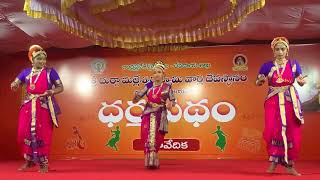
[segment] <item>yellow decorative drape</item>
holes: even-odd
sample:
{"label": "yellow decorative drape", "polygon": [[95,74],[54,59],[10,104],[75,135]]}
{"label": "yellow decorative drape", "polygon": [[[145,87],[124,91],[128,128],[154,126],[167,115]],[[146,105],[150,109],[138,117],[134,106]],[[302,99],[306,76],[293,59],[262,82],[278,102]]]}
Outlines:
{"label": "yellow decorative drape", "polygon": [[[230,0],[230,6],[228,11],[220,17],[214,17],[200,24],[181,29],[177,28],[173,30],[164,30],[160,32],[153,32],[151,27],[140,25],[131,25],[111,24],[107,27],[122,29],[120,30],[129,32],[127,33],[108,32],[103,31],[98,27],[94,27],[87,24],[82,20],[76,17],[68,10],[77,0],[62,1],[61,10],[60,14],[49,14],[45,12],[32,10],[30,6],[33,0],[25,0],[24,9],[28,16],[35,18],[39,18],[46,19],[55,23],[62,29],[74,35],[91,41],[95,44],[105,47],[116,48],[135,49],[135,51],[153,50],[157,49],[156,47],[160,45],[173,44],[179,44],[198,41],[219,36],[223,36],[225,33],[234,29],[250,14],[264,7],[265,5],[265,0],[258,0],[252,4],[248,4],[241,12],[237,12],[237,18],[230,18],[236,11],[239,4],[237,0]],[[127,5],[134,2],[134,0],[116,0],[114,1],[118,6],[123,5]],[[95,10],[94,13],[104,12],[108,10],[108,8],[104,9]],[[173,46],[166,49],[180,49]],[[159,47],[158,50],[164,49],[163,47]],[[77,28],[73,28],[75,23]],[[139,32],[145,32],[143,33],[137,33]]]}
{"label": "yellow decorative drape", "polygon": [[129,49],[129,51],[140,53],[149,52],[171,52],[185,50],[189,48],[189,46],[185,45],[174,45],[168,44],[170,45],[162,45],[154,46],[150,46],[139,48]]}
{"label": "yellow decorative drape", "polygon": [[91,13],[93,14],[97,14],[102,13],[104,12],[113,10],[118,8],[121,7],[129,5],[135,2],[137,0],[114,0],[112,1],[108,3],[107,3],[96,5],[90,8]]}

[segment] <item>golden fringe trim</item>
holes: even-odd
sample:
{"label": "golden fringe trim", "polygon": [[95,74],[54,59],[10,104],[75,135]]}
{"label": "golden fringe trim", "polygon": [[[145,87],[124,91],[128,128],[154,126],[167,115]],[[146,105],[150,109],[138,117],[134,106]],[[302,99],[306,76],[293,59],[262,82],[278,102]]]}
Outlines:
{"label": "golden fringe trim", "polygon": [[154,53],[161,52],[172,52],[185,50],[189,48],[189,46],[183,45],[173,45],[169,44],[169,45],[150,46],[140,48],[128,49],[130,51],[138,53],[150,52]]}
{"label": "golden fringe trim", "polygon": [[[186,24],[198,16],[203,13],[203,12],[206,8],[204,0],[199,1],[200,5],[200,9],[197,13],[186,19],[179,20],[168,22],[160,22],[149,25],[148,26],[144,25],[124,25],[116,23],[111,20],[101,16],[102,15],[93,15],[97,18],[107,26],[111,27],[120,31],[127,31],[132,32],[134,31],[139,32],[143,32],[152,33],[153,29],[160,27],[175,27],[177,26]],[[232,0],[236,2],[236,3],[235,3],[231,0],[229,10],[228,10],[222,15],[218,17],[210,18],[205,22],[203,23],[191,26],[187,29],[183,29],[179,30],[179,33],[183,33],[189,31],[189,32],[193,32],[193,30],[195,34],[199,31],[199,27],[201,29],[206,28],[213,25],[220,24],[229,19],[233,14],[237,6],[237,1],[238,0]],[[166,32],[161,32],[157,34],[165,33]],[[176,32],[172,31],[169,33],[174,33]],[[134,16],[134,14],[131,15]]]}
{"label": "golden fringe trim", "polygon": [[70,7],[74,4],[79,1],[79,2],[82,0],[62,0],[61,5],[61,9],[62,13],[64,13],[66,15],[70,16],[72,15],[73,17],[74,13],[70,11]]}
{"label": "golden fringe trim", "polygon": [[[227,16],[223,17],[217,21],[210,21],[201,27],[178,30],[171,32],[162,32],[154,34],[138,35],[128,36],[130,35],[120,35],[109,33],[102,32],[95,28],[82,23],[78,19],[73,19],[74,23],[76,23],[78,27],[82,27],[80,29],[76,29],[70,26],[61,20],[58,16],[51,14],[47,14],[43,12],[35,11],[31,10],[30,5],[33,0],[25,0],[24,9],[28,16],[35,18],[39,18],[46,19],[55,23],[62,29],[72,34],[85,39],[92,41],[95,45],[99,45],[104,47],[132,49],[150,46],[157,46],[163,44],[181,43],[194,42],[209,38],[221,36],[227,32],[232,30],[239,26],[240,23],[250,14],[264,7],[265,3],[265,0],[260,0],[253,4],[248,5],[241,13],[240,17],[228,22],[226,27],[219,26],[210,28],[207,28],[212,25],[217,23],[221,23],[228,20]],[[232,0],[231,7],[235,7],[237,4],[237,0]],[[72,3],[69,0],[70,4],[66,4],[66,7]]]}
{"label": "golden fringe trim", "polygon": [[135,0],[114,0],[108,3],[96,5],[90,9],[92,15],[93,14],[97,14],[116,9],[120,7],[123,7],[134,3],[135,2],[137,1]]}

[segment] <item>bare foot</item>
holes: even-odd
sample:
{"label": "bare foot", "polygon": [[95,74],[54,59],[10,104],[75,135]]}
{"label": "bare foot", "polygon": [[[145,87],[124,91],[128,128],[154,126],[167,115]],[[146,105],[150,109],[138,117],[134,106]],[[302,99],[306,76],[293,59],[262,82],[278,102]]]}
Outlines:
{"label": "bare foot", "polygon": [[42,173],[48,173],[49,169],[48,171],[48,166],[46,165],[40,165],[40,168],[39,172]]}
{"label": "bare foot", "polygon": [[275,170],[277,166],[277,164],[272,162],[269,167],[266,171],[268,173],[272,173],[270,174],[274,173]]}
{"label": "bare foot", "polygon": [[296,171],[293,167],[287,167],[286,169],[289,174],[296,176],[301,176],[301,174]]}
{"label": "bare foot", "polygon": [[18,167],[18,171],[24,171],[37,165],[33,162],[31,161],[26,161],[19,169]]}

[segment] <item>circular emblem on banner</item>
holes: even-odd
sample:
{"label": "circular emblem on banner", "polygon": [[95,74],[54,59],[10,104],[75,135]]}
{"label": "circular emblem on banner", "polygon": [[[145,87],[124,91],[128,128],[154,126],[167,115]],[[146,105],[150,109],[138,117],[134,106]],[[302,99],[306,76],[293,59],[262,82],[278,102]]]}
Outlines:
{"label": "circular emblem on banner", "polygon": [[101,74],[105,71],[106,67],[106,63],[104,59],[97,59],[91,62],[91,68],[93,73],[96,74]]}
{"label": "circular emblem on banner", "polygon": [[235,71],[246,71],[248,70],[248,66],[247,65],[248,61],[247,57],[243,54],[238,54],[234,56],[233,61],[233,65],[234,65],[232,69]]}

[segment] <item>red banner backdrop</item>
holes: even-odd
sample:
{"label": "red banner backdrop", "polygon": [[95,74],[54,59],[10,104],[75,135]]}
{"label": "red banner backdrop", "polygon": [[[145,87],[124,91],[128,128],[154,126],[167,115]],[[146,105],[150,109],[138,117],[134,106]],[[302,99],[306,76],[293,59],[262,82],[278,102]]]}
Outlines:
{"label": "red banner backdrop", "polygon": [[[63,113],[59,117],[60,127],[54,130],[54,137],[52,149],[52,158],[62,159],[79,158],[85,159],[106,158],[142,158],[142,149],[143,145],[139,139],[140,127],[140,114],[145,101],[140,101],[137,105],[131,102],[135,90],[141,89],[152,76],[151,68],[153,63],[158,60],[162,60],[167,66],[166,76],[168,81],[172,81],[177,102],[177,106],[169,113],[169,132],[162,147],[161,158],[203,159],[212,158],[261,159],[266,158],[265,145],[262,138],[262,134],[264,123],[263,105],[267,89],[266,85],[262,87],[255,87],[254,82],[259,68],[264,62],[273,59],[271,49],[266,45],[249,45],[247,46],[230,46],[207,48],[196,48],[179,52],[165,53],[135,54],[120,50],[106,50],[102,48],[90,48],[78,50],[48,50],[48,66],[56,68],[65,86],[65,91],[57,97]],[[293,45],[290,51],[290,58],[298,60],[303,65],[304,74],[308,74],[308,85],[298,89],[306,110],[301,159],[319,158],[320,143],[313,140],[320,136],[314,131],[320,127],[319,115],[320,111],[319,98],[319,91],[315,86],[320,83],[319,70],[320,45]],[[1,106],[4,124],[1,129],[4,134],[0,140],[8,145],[1,151],[11,157],[18,156],[15,143],[18,108],[20,93],[9,92],[9,82],[24,68],[29,66],[25,53],[9,56],[4,56],[1,61]]]}

